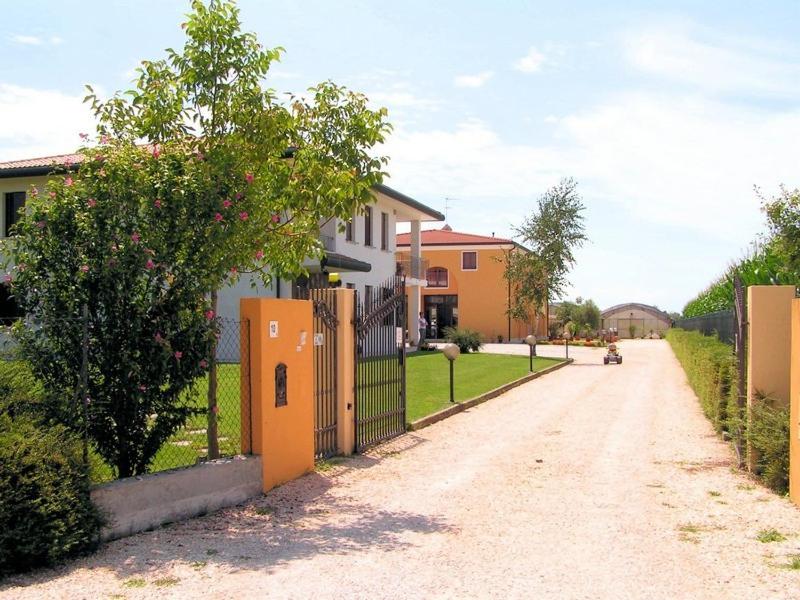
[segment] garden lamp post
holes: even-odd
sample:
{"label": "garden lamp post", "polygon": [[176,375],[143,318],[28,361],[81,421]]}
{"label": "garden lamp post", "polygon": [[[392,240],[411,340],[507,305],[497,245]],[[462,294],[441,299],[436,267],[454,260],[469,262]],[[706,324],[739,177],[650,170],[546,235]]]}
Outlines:
{"label": "garden lamp post", "polygon": [[530,351],[529,355],[530,363],[530,372],[533,372],[533,358],[535,354],[536,339],[534,335],[528,335],[525,339],[525,343],[529,345],[529,349]]}
{"label": "garden lamp post", "polygon": [[564,334],[565,346],[565,353],[566,359],[569,359],[569,353],[568,349],[569,345],[569,340],[571,339],[572,335],[568,328],[565,328]]}
{"label": "garden lamp post", "polygon": [[460,354],[460,348],[456,345],[451,343],[444,345],[443,352],[449,362],[450,378],[450,402],[454,404],[454,363]]}

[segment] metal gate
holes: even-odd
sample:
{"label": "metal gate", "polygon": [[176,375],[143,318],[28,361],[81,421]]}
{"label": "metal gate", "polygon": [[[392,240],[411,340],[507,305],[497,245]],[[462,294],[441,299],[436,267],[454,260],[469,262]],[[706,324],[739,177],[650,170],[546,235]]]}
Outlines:
{"label": "metal gate", "polygon": [[393,277],[382,286],[367,286],[363,298],[356,294],[355,311],[355,427],[356,450],[360,451],[372,445],[405,432],[406,422],[406,311],[405,278]]}
{"label": "metal gate", "polygon": [[[746,289],[739,275],[735,275],[734,280],[734,351],[736,359],[737,373],[737,423],[744,423],[746,419],[746,407],[747,403],[746,392],[746,368],[747,326]],[[744,431],[734,432],[735,446],[740,468],[744,468],[746,461],[744,442]]]}
{"label": "metal gate", "polygon": [[337,372],[338,368],[337,353],[337,332],[339,324],[336,316],[337,302],[335,291],[327,288],[299,288],[297,297],[311,300],[313,304],[313,339],[314,355],[313,360],[314,374],[315,422],[315,456],[322,459],[338,453],[337,432],[337,387],[338,381]]}

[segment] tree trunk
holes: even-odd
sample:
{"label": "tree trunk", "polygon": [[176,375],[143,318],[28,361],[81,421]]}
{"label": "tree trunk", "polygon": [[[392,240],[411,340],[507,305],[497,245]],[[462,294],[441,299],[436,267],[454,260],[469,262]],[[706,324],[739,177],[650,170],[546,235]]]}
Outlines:
{"label": "tree trunk", "polygon": [[[208,451],[207,455],[208,459],[216,459],[220,456],[218,436],[217,411],[218,413],[217,396],[217,362],[216,358],[217,350],[217,339],[215,338],[212,344],[211,351],[208,362],[209,366],[207,403],[208,405],[208,418],[207,431]],[[217,292],[213,291],[210,296],[212,309],[216,317],[217,312]]]}

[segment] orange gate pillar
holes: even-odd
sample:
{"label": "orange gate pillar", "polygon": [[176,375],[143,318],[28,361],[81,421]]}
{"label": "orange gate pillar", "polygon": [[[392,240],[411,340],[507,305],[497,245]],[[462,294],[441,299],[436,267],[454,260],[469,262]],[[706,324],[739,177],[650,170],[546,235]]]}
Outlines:
{"label": "orange gate pillar", "polygon": [[791,349],[790,400],[790,472],[789,476],[790,498],[795,504],[800,505],[800,299],[793,299],[791,306]]}
{"label": "orange gate pillar", "polygon": [[262,456],[263,488],[264,492],[314,469],[313,347],[312,303],[307,300],[294,300],[263,298],[241,298],[240,303],[241,320],[249,322],[249,349],[245,346],[248,342],[246,336],[242,336],[241,357],[249,357],[250,377],[249,385],[244,376],[241,382],[242,418],[249,414],[252,430],[250,435],[245,435],[246,427],[242,427],[242,449]]}

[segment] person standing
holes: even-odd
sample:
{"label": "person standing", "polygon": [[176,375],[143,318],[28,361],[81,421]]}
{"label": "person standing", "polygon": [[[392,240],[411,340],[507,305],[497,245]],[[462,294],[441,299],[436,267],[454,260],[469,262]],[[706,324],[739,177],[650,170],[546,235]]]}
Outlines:
{"label": "person standing", "polygon": [[426,334],[428,323],[423,313],[420,311],[418,320],[419,338],[418,347],[424,346],[425,342]]}

